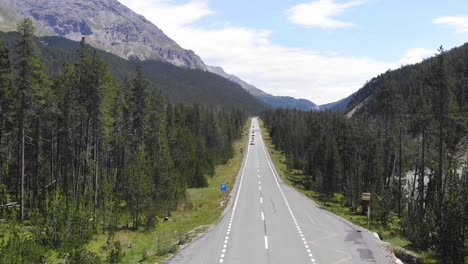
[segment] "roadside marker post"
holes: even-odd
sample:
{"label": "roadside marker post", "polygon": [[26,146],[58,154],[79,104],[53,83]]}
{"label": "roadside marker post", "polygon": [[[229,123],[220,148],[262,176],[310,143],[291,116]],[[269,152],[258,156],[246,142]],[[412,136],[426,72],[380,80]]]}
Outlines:
{"label": "roadside marker post", "polygon": [[367,213],[368,229],[370,229],[370,222],[371,206],[371,202],[370,204],[371,198],[371,193],[362,193],[362,210],[364,214],[367,210]]}

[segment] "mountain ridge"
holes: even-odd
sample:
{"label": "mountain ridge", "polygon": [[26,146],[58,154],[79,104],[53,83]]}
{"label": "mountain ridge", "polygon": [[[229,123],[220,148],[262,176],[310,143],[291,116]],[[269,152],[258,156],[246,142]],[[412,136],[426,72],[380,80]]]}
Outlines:
{"label": "mountain ridge", "polygon": [[[172,64],[166,62],[155,60],[147,60],[142,62],[135,60],[126,60],[114,54],[91,47],[89,47],[95,50],[107,65],[110,72],[117,80],[121,80],[126,77],[133,78],[138,64],[142,64],[150,84],[152,94],[160,92],[172,103],[193,104],[198,104],[216,106],[223,106],[235,109],[241,109],[250,114],[257,114],[263,110],[266,106],[246,91],[239,85],[215,74],[203,70],[178,67]],[[48,36],[44,37],[37,37],[36,42],[42,59],[47,67],[49,74],[53,75],[60,71],[65,63],[71,61],[75,60],[78,55],[79,43],[59,36]],[[4,33],[0,32],[0,40],[5,40],[8,50],[13,50],[16,32]]]}
{"label": "mountain ridge", "polygon": [[277,108],[283,108],[296,109],[304,111],[318,111],[319,107],[314,103],[306,99],[301,98],[297,99],[293,97],[287,96],[277,96],[269,94],[254,86],[234,75],[226,73],[222,67],[216,66],[207,66],[207,70],[213,73],[223,77],[229,80],[238,84],[255,97],[270,106]]}
{"label": "mountain ridge", "polygon": [[321,105],[319,105],[319,109],[321,110],[336,111],[344,111],[347,109],[348,105],[351,101],[354,95],[355,94],[351,94],[350,96],[344,98],[337,101]]}
{"label": "mountain ridge", "polygon": [[71,0],[38,0],[34,1],[24,0],[0,0],[4,5],[13,7],[16,12],[24,16],[31,17],[36,24],[49,30],[49,32],[41,32],[40,36],[60,36],[78,42],[82,37],[86,37],[88,44],[94,47],[114,54],[126,59],[151,60],[158,60],[165,61],[177,66],[186,68],[206,70],[206,66],[199,56],[190,50],[183,49],[160,29],[144,17],[136,13],[116,0],[89,0],[85,1]]}
{"label": "mountain ridge", "polygon": [[[348,98],[349,101],[345,112],[350,116],[374,117],[376,112],[378,112],[382,99],[385,98],[385,88],[401,96],[399,104],[415,112],[419,112],[418,108],[434,99],[431,96],[431,85],[430,81],[431,75],[437,65],[440,54],[435,56],[428,58],[416,64],[406,65],[394,70],[390,70],[375,77],[364,84],[361,88]],[[468,65],[468,42],[461,46],[442,52],[447,65],[447,78],[452,81],[457,80],[447,86],[462,111],[468,112],[468,106],[464,103],[468,101],[468,92],[465,91],[468,86],[468,71],[465,70],[465,65]]]}
{"label": "mountain ridge", "polygon": [[[84,37],[87,43],[93,47],[113,54],[127,60],[149,61],[156,60],[169,63],[182,68],[196,69],[213,73],[239,85],[250,94],[259,100],[273,107],[297,109],[305,111],[318,110],[318,106],[309,100],[295,98],[287,96],[275,96],[267,93],[233,75],[226,73],[221,67],[207,66],[200,57],[190,50],[183,49],[173,40],[168,37],[155,25],[142,16],[134,12],[116,0],[88,0],[84,1],[72,0],[0,0],[0,6],[9,11],[0,12],[0,20],[6,20],[1,16],[14,16],[9,21],[19,20],[21,16],[30,17],[35,23],[37,36],[58,36],[74,41],[79,41]],[[0,26],[1,31],[14,30],[14,22],[2,27]]]}

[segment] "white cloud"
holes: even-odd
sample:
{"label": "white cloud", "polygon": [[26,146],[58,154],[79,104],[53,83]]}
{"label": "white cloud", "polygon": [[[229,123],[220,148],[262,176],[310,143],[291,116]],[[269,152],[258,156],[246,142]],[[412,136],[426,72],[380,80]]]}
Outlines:
{"label": "white cloud", "polygon": [[[119,0],[154,23],[184,48],[193,49],[208,65],[222,66],[226,71],[235,75],[269,93],[276,95],[284,95],[308,99],[319,104],[326,103],[338,100],[356,91],[369,79],[389,69],[397,66],[402,63],[380,61],[371,58],[324,54],[308,49],[301,49],[273,44],[270,40],[271,31],[232,26],[227,24],[215,29],[198,26],[193,23],[204,17],[218,14],[205,3],[194,0],[185,4],[178,5],[168,0],[164,1],[132,0]],[[404,62],[414,61],[415,57],[409,54]]]}
{"label": "white cloud", "polygon": [[434,49],[418,48],[415,48],[408,50],[403,57],[399,62],[399,65],[406,65],[418,63],[425,59],[435,55],[437,51]]}
{"label": "white cloud", "polygon": [[205,1],[192,1],[179,5],[175,5],[172,0],[119,0],[120,2],[136,12],[144,16],[161,28],[174,27],[178,27],[190,24],[199,20],[204,17],[215,14],[215,12],[208,7],[208,3]]}
{"label": "white cloud", "polygon": [[350,22],[341,21],[333,18],[350,8],[364,3],[361,1],[352,1],[344,3],[336,3],[332,0],[319,0],[311,2],[299,4],[287,10],[287,14],[289,19],[292,23],[308,27],[333,28],[340,28],[347,27],[355,25]]}
{"label": "white cloud", "polygon": [[449,25],[450,26],[454,27],[457,33],[460,34],[467,33],[468,31],[468,17],[464,16],[446,16],[444,17],[440,17],[433,20],[433,24]]}

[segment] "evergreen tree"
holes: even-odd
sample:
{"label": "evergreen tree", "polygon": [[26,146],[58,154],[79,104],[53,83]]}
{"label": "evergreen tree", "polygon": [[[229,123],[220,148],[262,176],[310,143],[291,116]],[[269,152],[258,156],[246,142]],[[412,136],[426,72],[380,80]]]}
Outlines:
{"label": "evergreen tree", "polygon": [[132,118],[133,116],[132,131],[133,135],[136,142],[140,142],[143,140],[143,136],[145,123],[145,117],[147,113],[148,83],[144,75],[143,66],[138,64],[136,71],[136,76],[133,82],[133,86],[131,98]]}
{"label": "evergreen tree", "polygon": [[[6,182],[10,173],[9,171],[12,164],[11,160],[8,159],[8,153],[13,153],[13,147],[11,144],[11,134],[13,126],[11,123],[12,119],[12,108],[11,106],[14,101],[12,86],[12,80],[11,67],[9,57],[9,52],[6,48],[4,42],[0,40],[0,204],[7,204],[7,199]],[[0,217],[3,217],[3,206],[0,210]]]}
{"label": "evergreen tree", "polygon": [[18,163],[18,177],[20,184],[20,218],[24,220],[25,198],[26,200],[25,185],[26,181],[25,177],[26,171],[26,134],[31,127],[27,125],[35,119],[33,115],[38,113],[32,112],[42,105],[47,104],[44,100],[50,95],[47,88],[48,84],[47,77],[44,72],[41,62],[37,54],[34,39],[34,26],[31,19],[27,18],[19,22],[17,28],[18,33],[19,33],[15,48],[15,63],[14,65],[16,74],[14,84],[17,93],[16,106],[18,125]]}
{"label": "evergreen tree", "polygon": [[6,146],[7,142],[5,139],[7,132],[11,126],[9,123],[11,119],[11,105],[13,101],[12,81],[11,68],[9,57],[9,51],[7,50],[3,41],[0,41],[0,185],[6,176],[7,171],[6,158],[7,150],[9,150],[8,146]]}
{"label": "evergreen tree", "polygon": [[[98,263],[96,255],[88,252],[84,246],[98,232],[108,232],[109,237],[130,214],[135,230],[143,225],[152,229],[160,216],[167,216],[186,199],[186,187],[207,186],[207,176],[214,174],[214,167],[226,161],[233,156],[232,142],[241,136],[246,114],[241,110],[204,106],[170,105],[161,93],[149,94],[149,86],[142,67],[138,67],[133,82],[126,78],[119,84],[107,70],[107,66],[96,52],[82,39],[74,60],[64,63],[50,80],[35,48],[34,27],[30,19],[24,19],[19,23],[16,43],[12,55],[0,44],[0,205],[19,199],[19,218],[30,220],[21,222],[18,229],[6,229],[0,227],[0,236],[5,239],[0,242],[0,262],[42,262],[38,259],[52,248],[65,256],[64,261]],[[111,261],[121,258],[120,245],[111,239],[109,243]],[[7,215],[2,205],[0,215],[10,224],[14,224],[7,216],[16,209],[8,209]],[[17,230],[27,230],[27,235],[18,235]],[[12,241],[18,237],[27,237],[27,240]]]}

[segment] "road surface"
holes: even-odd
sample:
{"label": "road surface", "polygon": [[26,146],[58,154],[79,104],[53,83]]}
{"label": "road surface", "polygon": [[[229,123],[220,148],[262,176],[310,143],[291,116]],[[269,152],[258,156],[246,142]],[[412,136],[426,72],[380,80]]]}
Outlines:
{"label": "road surface", "polygon": [[186,247],[167,262],[175,264],[184,263],[191,264],[232,263],[247,264],[278,263],[282,264],[305,263],[335,264],[342,263],[392,263],[392,258],[385,248],[384,243],[377,239],[372,233],[322,209],[314,202],[283,182],[277,173],[261,136],[257,118],[252,118],[252,126],[255,131],[254,136],[254,145],[249,144],[244,161],[231,194],[231,199],[217,225],[191,244]]}

